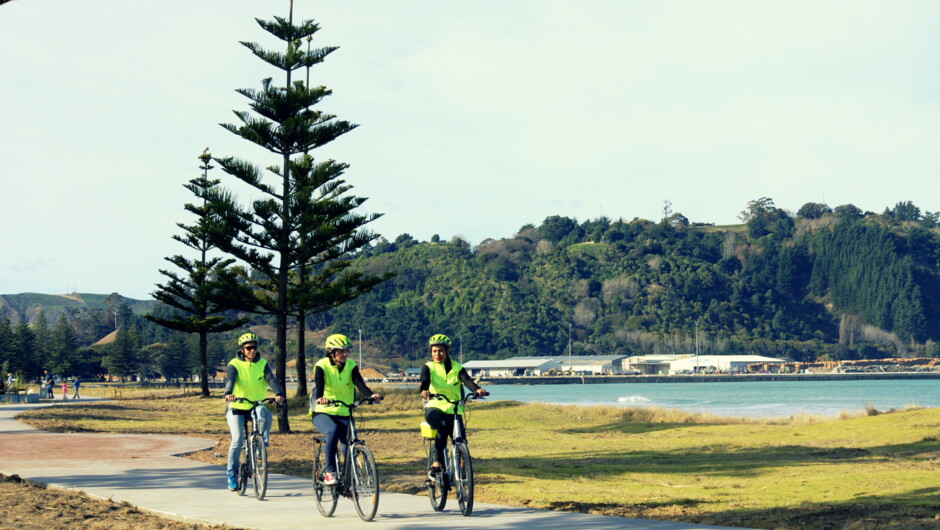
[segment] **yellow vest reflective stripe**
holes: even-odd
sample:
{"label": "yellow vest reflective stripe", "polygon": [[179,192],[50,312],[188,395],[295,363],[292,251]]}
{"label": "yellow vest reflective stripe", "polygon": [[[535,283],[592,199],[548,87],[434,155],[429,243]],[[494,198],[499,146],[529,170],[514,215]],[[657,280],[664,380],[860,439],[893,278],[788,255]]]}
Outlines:
{"label": "yellow vest reflective stripe", "polygon": [[[355,391],[352,379],[352,373],[357,364],[348,358],[341,373],[329,358],[325,357],[316,363],[315,367],[319,367],[323,371],[324,381],[323,398],[341,401],[352,405],[355,395]],[[325,405],[317,404],[314,409],[314,413],[323,413],[340,416],[349,416],[349,409],[340,405]]]}
{"label": "yellow vest reflective stripe", "polygon": [[[444,363],[432,362],[426,363],[430,374],[430,381],[429,392],[443,395],[452,401],[458,401],[462,396],[462,391],[461,382],[458,376],[463,365],[451,360],[451,370],[446,373]],[[455,409],[455,405],[442,399],[432,399],[427,402],[428,407],[438,408],[448,414],[454,414]],[[462,407],[456,413],[462,415]]]}
{"label": "yellow vest reflective stripe", "polygon": [[[266,363],[265,359],[260,358],[255,362],[251,362],[239,359],[237,356],[227,364],[236,368],[237,373],[232,392],[232,395],[254,401],[259,401],[263,399],[267,396],[268,388],[267,382],[264,378]],[[230,402],[230,407],[234,409],[245,410],[250,410],[253,405],[243,402]]]}

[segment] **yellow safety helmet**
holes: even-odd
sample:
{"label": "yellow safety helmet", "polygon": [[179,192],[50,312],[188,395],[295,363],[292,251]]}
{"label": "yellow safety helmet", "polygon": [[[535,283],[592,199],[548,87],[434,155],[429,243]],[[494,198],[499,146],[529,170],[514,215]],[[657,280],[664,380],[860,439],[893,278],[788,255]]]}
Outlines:
{"label": "yellow safety helmet", "polygon": [[326,338],[324,349],[325,348],[327,351],[339,349],[348,350],[351,345],[350,340],[345,335],[339,334],[333,334]]}
{"label": "yellow safety helmet", "polygon": [[250,342],[259,343],[259,338],[254,333],[248,332],[241,335],[238,340],[238,346],[241,347],[245,344]]}

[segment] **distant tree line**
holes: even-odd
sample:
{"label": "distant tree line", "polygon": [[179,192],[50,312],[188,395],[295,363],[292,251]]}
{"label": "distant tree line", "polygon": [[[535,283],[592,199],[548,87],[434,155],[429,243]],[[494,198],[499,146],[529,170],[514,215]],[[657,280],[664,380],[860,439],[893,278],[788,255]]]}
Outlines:
{"label": "distant tree line", "polygon": [[462,349],[479,358],[565,353],[570,322],[576,353],[613,354],[680,353],[754,353],[802,360],[921,355],[936,356],[938,337],[940,240],[936,214],[924,213],[907,201],[876,215],[846,204],[832,209],[822,203],[807,203],[795,215],[776,207],[770,197],[751,201],[741,215],[743,225],[724,227],[691,224],[682,214],[672,214],[660,221],[594,219],[581,222],[562,216],[549,216],[538,226],[524,225],[513,238],[483,241],[473,249],[460,238],[419,242],[406,233],[392,241],[382,240],[360,253],[354,266],[373,273],[393,272],[396,276],[375,290],[327,314],[324,322],[337,331],[362,330],[378,349],[400,355],[403,363],[424,358],[424,336],[440,331],[458,337]]}

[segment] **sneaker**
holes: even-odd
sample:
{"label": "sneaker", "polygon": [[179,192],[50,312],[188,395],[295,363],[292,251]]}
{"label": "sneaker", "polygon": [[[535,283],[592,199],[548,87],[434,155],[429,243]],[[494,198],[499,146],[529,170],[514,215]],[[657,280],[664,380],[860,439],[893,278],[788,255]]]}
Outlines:
{"label": "sneaker", "polygon": [[327,473],[324,473],[323,483],[326,485],[332,485],[336,484],[337,481],[334,473],[329,472],[325,472]]}
{"label": "sneaker", "polygon": [[236,475],[232,474],[228,474],[228,486],[229,490],[234,491],[238,490],[238,483],[237,485]]}

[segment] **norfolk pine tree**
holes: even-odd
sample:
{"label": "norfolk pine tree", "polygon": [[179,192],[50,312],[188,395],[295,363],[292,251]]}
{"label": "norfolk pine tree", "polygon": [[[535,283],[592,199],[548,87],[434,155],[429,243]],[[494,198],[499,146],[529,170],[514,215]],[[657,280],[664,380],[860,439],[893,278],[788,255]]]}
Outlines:
{"label": "norfolk pine tree", "polygon": [[155,299],[179,311],[177,315],[167,318],[150,314],[144,316],[150,321],[176,331],[199,334],[199,370],[202,396],[208,397],[207,337],[209,333],[218,333],[238,328],[246,322],[247,318],[230,319],[220,314],[234,306],[244,306],[246,300],[251,300],[250,288],[239,283],[229,267],[235,260],[208,256],[216,248],[210,241],[212,231],[221,229],[218,220],[213,217],[207,203],[219,181],[208,178],[208,172],[212,169],[210,153],[207,149],[199,156],[201,175],[183,186],[203,201],[200,205],[186,204],[185,209],[196,216],[196,223],[192,225],[178,224],[185,235],[174,235],[173,238],[198,253],[199,258],[191,260],[179,254],[165,259],[187,273],[183,277],[173,272],[161,269],[160,273],[169,278],[167,284],[158,284],[158,290],[151,294]]}
{"label": "norfolk pine tree", "polygon": [[[286,338],[288,317],[331,308],[362,294],[384,279],[351,271],[347,260],[351,253],[373,241],[377,236],[363,229],[364,225],[378,218],[380,214],[362,215],[353,212],[367,199],[344,195],[352,188],[339,178],[348,166],[333,160],[316,161],[307,153],[354,129],[356,125],[311,108],[332,92],[321,86],[311,88],[302,81],[291,80],[295,70],[320,64],[336,47],[303,50],[302,41],[318,31],[320,26],[310,20],[294,25],[291,4],[290,16],[269,21],[257,20],[261,28],[286,44],[285,53],[267,51],[255,43],[241,42],[257,57],[285,73],[284,86],[276,86],[270,78],[263,79],[261,90],[241,89],[237,91],[250,100],[251,112],[234,111],[241,125],[223,124],[224,128],[278,156],[281,166],[268,166],[264,170],[247,161],[231,157],[215,159],[225,172],[248,184],[265,196],[244,209],[231,194],[216,194],[216,212],[229,225],[219,243],[220,248],[251,266],[260,276],[255,293],[260,312],[276,315],[276,376],[282,385],[286,384]],[[286,409],[279,414],[279,432],[290,432]],[[263,180],[270,173],[280,185],[270,185]],[[298,380],[306,382],[306,373],[298,373]],[[298,359],[301,370],[305,371],[303,359]]]}

